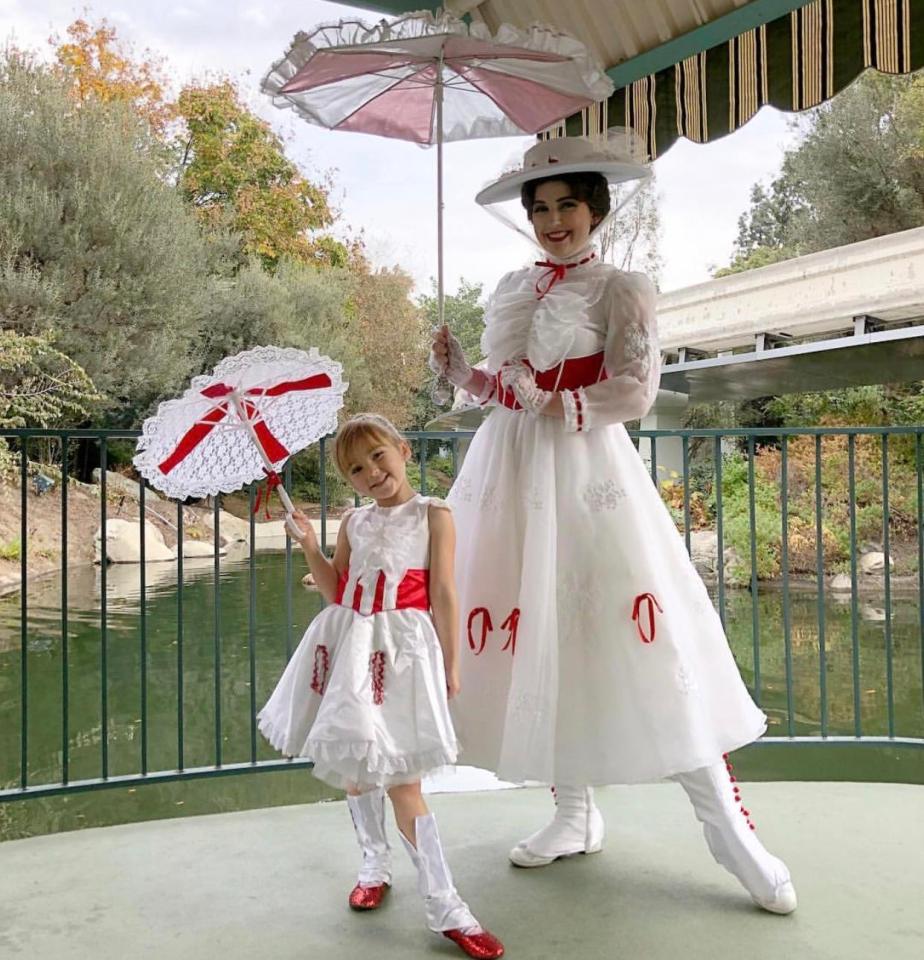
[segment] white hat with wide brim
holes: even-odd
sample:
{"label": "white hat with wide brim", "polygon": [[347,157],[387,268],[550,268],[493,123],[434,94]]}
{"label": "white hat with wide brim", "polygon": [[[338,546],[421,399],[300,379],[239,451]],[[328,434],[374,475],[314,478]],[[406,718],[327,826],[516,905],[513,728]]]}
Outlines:
{"label": "white hat with wide brim", "polygon": [[609,184],[648,179],[652,172],[643,159],[638,137],[631,131],[616,127],[605,140],[585,137],[565,137],[541,141],[525,152],[521,168],[505,174],[483,188],[476,196],[476,202],[483,206],[518,198],[523,184],[529,181],[570,174],[594,172],[603,175]]}

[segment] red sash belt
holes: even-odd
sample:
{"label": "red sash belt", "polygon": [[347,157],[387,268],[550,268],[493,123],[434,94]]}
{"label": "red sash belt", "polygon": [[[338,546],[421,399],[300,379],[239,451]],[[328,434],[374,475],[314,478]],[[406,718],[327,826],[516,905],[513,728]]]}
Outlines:
{"label": "red sash belt", "polygon": [[[589,386],[606,379],[607,375],[604,364],[604,353],[601,351],[592,355],[567,359],[557,366],[546,370],[535,372],[535,379],[537,386],[544,390],[560,392]],[[501,371],[496,376],[496,386],[497,402],[513,410],[521,409],[512,390],[505,390],[501,383]],[[523,361],[528,368],[533,369],[527,361]]]}
{"label": "red sash belt", "polygon": [[[397,589],[395,606],[388,609],[420,609],[425,611],[430,609],[429,586],[429,569],[411,569],[406,572]],[[357,582],[351,598],[345,598],[344,595],[349,578],[349,570],[340,576],[335,602],[339,605],[351,608],[358,612],[361,608],[363,593],[363,586]],[[380,613],[385,609],[383,605],[386,581],[385,574],[380,572],[377,579],[374,599],[371,614]]]}

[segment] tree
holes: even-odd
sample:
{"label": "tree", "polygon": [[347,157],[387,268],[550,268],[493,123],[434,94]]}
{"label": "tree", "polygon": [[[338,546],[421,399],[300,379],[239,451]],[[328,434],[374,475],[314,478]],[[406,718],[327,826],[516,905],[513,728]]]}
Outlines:
{"label": "tree", "polygon": [[[461,277],[458,292],[444,296],[444,321],[455,336],[459,339],[468,362],[473,365],[482,360],[481,343],[485,309],[482,303],[483,285],[479,283],[472,283]],[[438,327],[438,298],[435,283],[430,294],[418,298],[418,304],[422,312],[426,341],[421,367],[424,377],[414,401],[414,424],[418,430],[447,409],[436,404],[433,399],[436,377],[422,366],[429,352],[430,332]]]}
{"label": "tree", "polygon": [[924,224],[924,76],[888,77],[870,71],[831,101],[807,115],[799,143],[785,154],[781,170],[768,189],[757,183],[752,189],[750,208],[741,216],[732,272],[864,240]]}
{"label": "tree", "polygon": [[9,428],[32,427],[56,427],[81,423],[88,417],[94,404],[99,398],[90,379],[79,366],[54,347],[50,336],[22,336],[10,330],[0,330],[0,426]]}
{"label": "tree", "polygon": [[104,19],[94,26],[78,18],[66,30],[68,41],[54,35],[49,42],[54,46],[58,65],[75,98],[81,102],[94,98],[104,102],[123,102],[131,106],[132,110],[149,124],[155,136],[164,140],[175,115],[175,107],[166,98],[167,83],[162,60],[146,50],[144,60],[136,60],[131,49],[118,42],[115,29]]}
{"label": "tree", "polygon": [[712,276],[717,279],[726,276],[766,266],[787,260],[800,255],[798,248],[787,246],[756,246],[746,254],[740,253],[736,255],[730,266],[716,270]]}
{"label": "tree", "polygon": [[800,194],[800,185],[793,171],[790,157],[785,157],[781,175],[773,180],[768,191],[759,183],[752,185],[750,210],[739,217],[736,245],[736,258],[745,258],[758,249],[796,249],[790,242],[800,234],[800,220],[807,212],[805,203]]}
{"label": "tree", "polygon": [[[802,121],[802,138],[784,157],[780,172],[767,189],[759,184],[752,189],[750,208],[741,218],[732,266],[715,272],[718,277],[898,231],[924,224],[924,76],[888,77],[871,71]],[[728,405],[722,418],[740,426],[768,426],[821,423],[919,423],[924,403],[921,383],[894,385],[874,385],[823,393],[761,398],[744,404]]]}
{"label": "tree", "polygon": [[358,339],[348,323],[354,280],[345,269],[322,269],[287,259],[280,261],[275,274],[268,274],[256,258],[252,258],[231,277],[216,283],[203,322],[203,328],[197,351],[197,372],[209,370],[224,357],[266,343],[305,349],[315,347],[342,363],[353,394],[355,381],[361,386],[363,380],[362,355]]}
{"label": "tree", "polygon": [[244,108],[233,85],[227,80],[207,86],[187,86],[180,94],[177,109],[187,128],[178,145],[178,182],[181,195],[194,206],[200,219],[208,225],[226,224],[241,236],[243,253],[258,256],[267,268],[273,269],[283,257],[318,264],[345,266],[349,257],[346,246],[323,232],[334,223],[335,215],[328,201],[328,185],[317,185],[303,178],[294,164],[285,156],[282,143],[267,124]]}
{"label": "tree", "polygon": [[[370,405],[402,427],[410,425],[414,415],[415,396],[427,374],[428,330],[423,311],[409,299],[413,286],[413,279],[399,267],[375,270],[354,263],[354,289],[351,299],[354,315],[352,322],[362,353],[365,368],[374,389],[374,399]],[[351,408],[356,409],[358,398],[351,398]]]}
{"label": "tree", "polygon": [[345,245],[325,231],[335,222],[336,213],[329,204],[329,182],[316,184],[304,178],[284,154],[282,143],[266,124],[243,106],[233,82],[226,79],[209,85],[186,85],[175,102],[169,99],[163,60],[146,50],[143,59],[136,58],[132,49],[120,41],[115,30],[105,19],[93,25],[79,18],[67,28],[68,41],[51,37],[61,74],[77,101],[124,102],[149,126],[152,134],[164,147],[164,176],[177,184],[184,199],[192,204],[202,222],[209,227],[235,231],[241,238],[242,262],[254,254],[272,270],[283,256],[314,263],[344,266],[349,256]]}
{"label": "tree", "polygon": [[602,229],[600,237],[602,259],[613,263],[622,270],[642,270],[657,284],[662,265],[658,247],[660,235],[660,222],[657,193],[653,178],[636,192]]}
{"label": "tree", "polygon": [[203,318],[211,297],[212,276],[229,247],[218,235],[208,243],[175,191],[161,179],[157,144],[125,104],[92,98],[74,110],[68,85],[50,70],[12,52],[0,60],[0,325],[28,337],[54,332],[56,347],[84,370],[105,399],[101,406],[113,424],[133,424],[159,398],[179,387],[192,368]]}

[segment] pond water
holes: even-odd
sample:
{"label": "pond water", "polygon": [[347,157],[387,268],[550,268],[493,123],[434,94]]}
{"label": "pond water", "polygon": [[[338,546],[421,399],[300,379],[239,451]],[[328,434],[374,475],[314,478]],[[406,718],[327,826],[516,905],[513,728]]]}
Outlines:
{"label": "pond water", "polygon": [[[101,644],[101,570],[87,566],[70,570],[67,585],[67,694],[64,698],[64,656],[61,578],[32,582],[27,591],[28,781],[35,785],[61,781],[67,744],[67,774],[71,781],[100,776],[105,756],[110,777],[140,772],[144,757],[149,771],[189,768],[238,763],[277,757],[255,729],[254,713],[265,701],[307,624],[322,606],[319,594],[300,585],[305,568],[300,556],[265,551],[250,559],[222,559],[217,584],[212,560],[186,561],[182,590],[177,589],[175,564],[147,564],[143,602],[139,566],[111,566],[106,572],[106,644]],[[791,593],[785,622],[782,592],[767,588],[754,598],[746,591],[730,591],[725,597],[725,618],[731,646],[746,681],[770,719],[769,737],[819,735],[854,736],[858,715],[863,735],[924,738],[924,700],[920,614],[917,599],[895,599],[888,619],[881,600],[857,602],[855,621],[851,603],[828,598],[824,601],[824,691],[817,596],[806,592]],[[301,767],[287,770],[126,787],[0,803],[0,839],[75,827],[317,800],[338,796]],[[812,747],[783,751],[756,747],[742,752],[739,767],[746,777],[893,778],[924,782],[924,750],[903,753],[877,749]],[[19,594],[0,599],[0,785],[14,787],[21,777],[21,611]],[[491,778],[473,773],[437,785],[442,789],[491,784]],[[102,662],[106,663],[107,744],[102,742]],[[786,659],[791,660],[791,689],[786,684]],[[752,641],[757,620],[759,643]]]}

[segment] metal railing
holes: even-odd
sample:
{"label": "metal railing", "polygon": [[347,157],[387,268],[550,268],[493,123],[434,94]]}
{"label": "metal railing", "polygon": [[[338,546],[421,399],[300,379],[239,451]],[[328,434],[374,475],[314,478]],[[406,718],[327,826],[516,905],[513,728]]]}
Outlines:
{"label": "metal railing", "polygon": [[[691,552],[697,532],[709,532],[716,539],[715,603],[753,697],[778,723],[764,743],[844,743],[924,747],[924,427],[641,431],[633,434]],[[107,545],[109,444],[138,437],[136,431],[8,430],[0,432],[19,450],[19,565],[18,626],[0,620],[0,732],[0,801],[129,785],[293,768],[308,762],[275,758],[257,737],[258,675],[268,641],[258,638],[258,555],[252,486],[248,550],[235,569],[247,570],[246,631],[227,621],[228,589],[218,500],[212,506],[213,552],[209,590],[190,600],[183,546],[189,523],[183,504],[173,504],[177,540],[174,597],[157,599],[158,629],[171,605],[170,643],[161,636],[152,646],[152,593],[147,582],[145,518],[150,511],[142,484],[138,498],[139,552],[137,603],[129,614],[138,644],[127,676],[123,663],[114,670]],[[30,452],[35,445],[58,446],[60,514],[59,610],[52,651],[33,651],[29,580],[30,544]],[[75,445],[97,444],[100,470],[98,610],[79,611],[82,633],[79,663],[72,657],[77,609],[69,592],[70,457]],[[841,509],[828,474],[843,458],[847,513],[840,548],[849,582],[849,620],[833,645],[826,566],[830,513]],[[471,432],[407,433],[417,455],[421,492],[444,488],[456,471]],[[883,602],[873,645],[881,644],[882,663],[863,662],[863,595],[867,579],[859,570],[860,541],[877,515],[884,565],[877,587]],[[294,648],[296,577],[291,540],[284,543],[284,597],[274,611],[284,618],[285,655],[261,671],[263,685],[272,681]],[[162,723],[157,724],[156,758],[152,746],[151,689],[153,663],[176,708],[167,747]],[[901,620],[901,669],[897,675],[893,527],[901,521],[902,589],[909,598]],[[327,549],[329,537],[328,443],[320,441],[321,543]],[[800,626],[795,650],[793,612],[808,583],[815,593],[811,626]],[[76,683],[98,687],[90,720],[84,696],[81,721],[71,714]],[[863,675],[881,670],[886,694],[870,714]],[[829,677],[835,667],[849,684],[849,704],[839,703],[833,717]],[[186,623],[211,602],[211,647],[206,655],[201,618],[191,635]],[[30,670],[41,666],[46,711],[38,716]],[[246,637],[246,656],[229,667],[227,637]],[[770,587],[761,578],[761,565],[771,555],[778,574]],[[433,446],[447,447],[448,471],[433,468]],[[726,560],[726,540],[742,543],[731,575]],[[119,762],[113,764],[114,733],[125,725],[129,751],[119,739]],[[779,606],[779,625],[767,629],[768,598]],[[87,749],[99,738],[94,772],[87,774]],[[44,740],[43,760],[34,762],[30,750],[34,738]],[[815,576],[805,577],[806,551],[814,552]],[[779,515],[764,501],[775,482]],[[231,725],[241,733],[237,747],[227,747]],[[76,743],[82,745],[80,772],[71,763]],[[48,745],[48,725],[56,727],[57,749]],[[18,759],[1,753],[12,746],[14,730]],[[48,611],[44,608],[41,632],[48,636]],[[283,476],[288,489],[293,481],[291,463]],[[813,504],[814,518],[806,519],[807,504]],[[186,739],[195,725],[195,743]],[[86,654],[98,642],[92,661]]]}

